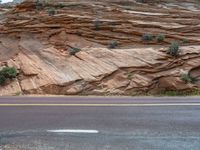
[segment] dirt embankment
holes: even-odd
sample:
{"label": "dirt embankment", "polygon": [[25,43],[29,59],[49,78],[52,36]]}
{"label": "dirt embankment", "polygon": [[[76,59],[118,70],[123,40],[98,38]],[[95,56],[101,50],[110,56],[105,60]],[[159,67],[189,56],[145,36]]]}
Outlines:
{"label": "dirt embankment", "polygon": [[[142,3],[132,0],[127,1],[113,0],[89,0],[53,1],[49,3],[28,0],[1,15],[0,16],[0,56],[1,66],[13,66],[18,69],[19,74],[16,80],[11,81],[5,86],[0,87],[0,95],[9,95],[18,93],[29,94],[115,94],[131,95],[140,92],[144,93],[149,92],[154,93],[169,90],[177,90],[182,91],[186,90],[199,89],[200,85],[199,79],[200,75],[200,9],[197,1],[185,1],[180,4],[178,0],[169,2],[163,0],[158,3]],[[178,57],[173,57],[167,54],[166,51],[172,41],[177,41],[180,45],[180,52]],[[181,77],[186,74],[188,78],[195,78],[195,82],[186,82]],[[142,40],[142,36],[147,35],[153,35],[151,40]],[[160,41],[156,40],[156,35],[165,35],[164,40]],[[82,50],[74,55],[70,55],[70,51],[75,49]]]}

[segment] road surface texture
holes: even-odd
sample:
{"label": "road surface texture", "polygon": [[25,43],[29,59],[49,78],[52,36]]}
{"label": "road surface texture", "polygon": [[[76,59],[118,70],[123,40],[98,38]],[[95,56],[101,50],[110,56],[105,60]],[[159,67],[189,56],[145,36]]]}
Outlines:
{"label": "road surface texture", "polygon": [[200,150],[200,98],[196,97],[190,98],[185,97],[181,98],[136,98],[124,97],[118,98],[114,97],[110,98],[98,97],[46,97],[42,98],[38,97],[2,97],[0,100],[0,150]]}

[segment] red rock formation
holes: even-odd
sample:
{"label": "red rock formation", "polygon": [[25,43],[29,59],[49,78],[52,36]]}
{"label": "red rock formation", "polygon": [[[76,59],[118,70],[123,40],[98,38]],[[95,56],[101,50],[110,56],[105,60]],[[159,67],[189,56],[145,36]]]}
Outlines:
{"label": "red rock formation", "polygon": [[[126,1],[114,0],[84,0],[58,1],[54,0],[50,3],[38,3],[33,0],[28,0],[19,5],[0,16],[0,59],[2,65],[13,66],[19,70],[19,75],[16,80],[6,86],[0,87],[0,95],[6,95],[15,94],[17,91],[26,94],[123,94],[128,95],[137,92],[158,92],[161,90],[190,90],[200,87],[200,82],[190,83],[186,83],[180,79],[182,74],[189,74],[196,79],[200,79],[200,9],[195,0],[182,1],[181,5],[178,1],[167,1],[163,0],[159,3],[147,4],[149,3],[140,3],[133,0]],[[170,43],[175,40],[179,42],[181,51],[179,56],[176,58],[169,56],[166,52]],[[158,42],[154,39],[147,42],[141,40],[142,35],[146,33],[151,34],[155,36],[163,33],[166,37],[163,42]],[[73,56],[69,54],[69,49],[74,47],[82,50]],[[116,49],[111,49],[107,48],[112,41],[116,41],[118,45]],[[49,15],[50,8],[54,10],[55,15]]]}

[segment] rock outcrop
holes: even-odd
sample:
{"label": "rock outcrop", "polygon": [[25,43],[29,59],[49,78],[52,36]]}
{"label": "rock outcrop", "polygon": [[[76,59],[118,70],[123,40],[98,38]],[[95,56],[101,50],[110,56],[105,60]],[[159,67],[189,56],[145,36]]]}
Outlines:
{"label": "rock outcrop", "polygon": [[[197,5],[198,1],[192,0],[185,0],[180,4],[178,0],[168,1],[163,0],[158,3],[142,3],[132,0],[127,1],[113,0],[74,0],[62,1],[40,2],[32,0],[27,0],[8,11],[0,13],[0,58],[1,66],[8,66],[17,68],[19,72],[17,79],[6,85],[0,87],[0,95],[13,95],[17,93],[30,94],[62,94],[70,95],[81,94],[85,95],[94,94],[96,95],[109,94],[132,95],[134,93],[143,93],[150,92],[155,93],[167,90],[191,90],[200,88],[200,47],[200,5]],[[178,41],[180,44],[180,54],[176,58],[168,55],[166,51],[172,41]],[[157,42],[155,39],[151,41],[142,41],[141,36],[146,33],[154,35],[164,34],[166,38],[161,42]],[[184,74],[188,74],[193,78],[197,79],[195,83],[187,83],[180,78]],[[77,48],[82,50],[74,55],[70,55],[69,48]],[[107,48],[115,41],[118,45],[115,49]]]}

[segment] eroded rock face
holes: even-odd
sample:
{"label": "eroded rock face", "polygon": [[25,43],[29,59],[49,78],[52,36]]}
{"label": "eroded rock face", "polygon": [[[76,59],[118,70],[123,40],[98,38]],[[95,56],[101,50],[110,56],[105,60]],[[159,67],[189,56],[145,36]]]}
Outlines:
{"label": "eroded rock face", "polygon": [[[38,3],[33,0],[28,0],[3,14],[0,18],[0,56],[1,66],[13,66],[18,69],[19,73],[18,78],[7,85],[0,88],[0,95],[12,95],[19,92],[26,94],[101,94],[119,94],[130,95],[135,92],[147,92],[165,90],[188,90],[200,88],[199,80],[195,83],[186,83],[180,79],[182,74],[189,74],[197,79],[200,79],[200,18],[199,16],[200,10],[196,4],[198,1],[184,1],[180,6],[176,1],[156,3],[150,5],[147,3],[141,3],[134,1],[95,0],[57,1],[55,0],[50,3],[43,3],[42,7],[38,8]],[[175,40],[179,42],[181,51],[179,57],[175,58],[165,54],[170,42]],[[153,41],[145,42],[141,40],[142,34],[149,33],[153,35],[163,34],[167,36],[164,42],[158,42],[154,39]],[[74,55],[69,55],[69,49],[74,47],[82,50]],[[115,41],[119,44],[115,49],[109,49],[109,44]],[[49,15],[48,10],[53,7],[55,10],[56,15]]]}

